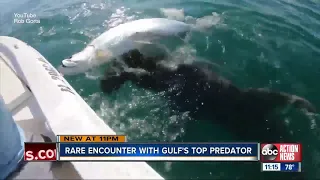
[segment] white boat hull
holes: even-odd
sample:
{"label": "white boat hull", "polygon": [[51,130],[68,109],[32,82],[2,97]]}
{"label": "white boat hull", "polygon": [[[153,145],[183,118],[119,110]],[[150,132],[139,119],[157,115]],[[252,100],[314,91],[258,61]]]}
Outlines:
{"label": "white boat hull", "polygon": [[[108,125],[104,123],[81,97],[45,58],[37,51],[25,43],[12,37],[0,36],[0,93],[4,99],[6,104],[12,113],[15,120],[24,130],[28,139],[29,134],[44,134],[54,139],[55,135],[62,134],[78,135],[83,134],[107,134],[112,135],[116,134]],[[28,165],[22,173],[16,179],[23,179],[34,178],[49,179],[53,178],[60,179],[164,179],[145,162],[79,162],[63,163],[61,167],[55,167],[50,173],[42,168],[49,168],[49,165],[41,165],[37,162]],[[39,175],[45,172],[43,175]]]}

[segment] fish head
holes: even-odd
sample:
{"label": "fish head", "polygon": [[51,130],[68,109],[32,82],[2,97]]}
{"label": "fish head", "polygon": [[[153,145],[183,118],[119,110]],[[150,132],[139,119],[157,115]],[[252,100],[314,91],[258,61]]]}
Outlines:
{"label": "fish head", "polygon": [[95,66],[95,62],[94,64],[93,59],[95,56],[95,51],[93,46],[89,46],[84,49],[84,50],[73,55],[66,59],[62,60],[61,64],[58,69],[59,72],[64,75],[75,75],[79,74],[84,73]]}

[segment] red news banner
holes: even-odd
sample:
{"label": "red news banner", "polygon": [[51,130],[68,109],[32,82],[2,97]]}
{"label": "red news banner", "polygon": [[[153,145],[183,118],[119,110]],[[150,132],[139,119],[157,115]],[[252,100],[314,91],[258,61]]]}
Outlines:
{"label": "red news banner", "polygon": [[295,143],[274,143],[270,144],[261,144],[261,162],[301,162],[302,160],[302,148],[301,144]]}
{"label": "red news banner", "polygon": [[57,157],[57,147],[56,143],[25,143],[24,160],[27,161],[56,161]]}

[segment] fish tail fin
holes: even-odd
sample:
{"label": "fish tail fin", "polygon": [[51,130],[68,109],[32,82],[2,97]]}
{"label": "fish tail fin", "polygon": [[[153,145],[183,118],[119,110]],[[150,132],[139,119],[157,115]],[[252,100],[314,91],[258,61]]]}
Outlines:
{"label": "fish tail fin", "polygon": [[186,23],[191,24],[193,30],[205,33],[209,33],[211,32],[210,29],[221,21],[221,18],[219,14],[215,12],[212,12],[212,15],[205,16],[200,18],[196,18],[189,16],[186,17],[185,20]]}

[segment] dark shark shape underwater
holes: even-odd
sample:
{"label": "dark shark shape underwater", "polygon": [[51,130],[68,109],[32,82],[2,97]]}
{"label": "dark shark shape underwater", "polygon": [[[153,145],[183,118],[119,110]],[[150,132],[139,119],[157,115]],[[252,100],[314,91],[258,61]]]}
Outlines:
{"label": "dark shark shape underwater", "polygon": [[[174,107],[183,112],[188,111],[193,119],[207,119],[226,127],[241,140],[246,141],[250,140],[263,142],[278,142],[291,135],[283,120],[270,120],[268,115],[278,108],[282,108],[291,105],[296,108],[304,109],[310,112],[316,112],[315,107],[307,100],[301,97],[281,92],[277,92],[266,89],[240,89],[222,77],[207,68],[192,64],[178,64],[176,68],[170,68],[157,62],[164,57],[154,58],[150,58],[144,57],[137,49],[123,55],[124,63],[116,63],[106,70],[105,75],[101,81],[101,88],[103,92],[110,93],[121,87],[126,81],[130,81],[139,87],[159,92],[164,91],[165,95]],[[131,71],[123,67],[125,66],[131,68]]]}

